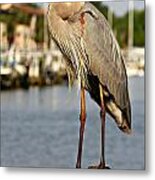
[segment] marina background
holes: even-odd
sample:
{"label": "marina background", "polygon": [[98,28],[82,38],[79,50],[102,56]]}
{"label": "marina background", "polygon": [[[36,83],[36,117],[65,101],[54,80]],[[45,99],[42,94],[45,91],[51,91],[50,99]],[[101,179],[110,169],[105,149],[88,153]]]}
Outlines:
{"label": "marina background", "polygon": [[[47,3],[34,4],[0,4],[0,11],[1,15],[0,17],[1,39],[0,54],[0,79],[1,89],[7,89],[20,87],[27,88],[32,85],[42,86],[47,85],[51,85],[59,83],[63,83],[67,81],[67,75],[63,59],[65,59],[54,42],[50,37],[48,30],[46,18]],[[145,29],[145,24],[144,20],[145,14],[144,9],[134,9],[135,1],[129,1],[125,7],[129,9],[125,14],[117,16],[112,8],[103,2],[95,2],[93,3],[105,16],[108,20],[125,57],[127,70],[127,74],[130,76],[137,75],[144,76],[144,49],[145,43],[144,41],[145,37],[144,33]],[[138,1],[142,8],[144,6],[144,1]],[[121,4],[120,0],[115,4]]]}

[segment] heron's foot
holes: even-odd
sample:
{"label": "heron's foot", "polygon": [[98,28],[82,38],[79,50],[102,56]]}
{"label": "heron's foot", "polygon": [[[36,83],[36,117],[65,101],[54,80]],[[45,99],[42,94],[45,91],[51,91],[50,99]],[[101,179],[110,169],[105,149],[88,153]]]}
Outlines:
{"label": "heron's foot", "polygon": [[100,163],[99,165],[89,166],[88,169],[110,169],[110,167],[105,165],[104,163]]}

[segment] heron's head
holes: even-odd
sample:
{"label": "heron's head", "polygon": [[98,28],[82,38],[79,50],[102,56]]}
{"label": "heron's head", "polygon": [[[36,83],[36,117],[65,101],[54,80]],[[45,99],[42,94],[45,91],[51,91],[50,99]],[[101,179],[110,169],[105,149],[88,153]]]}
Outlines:
{"label": "heron's head", "polygon": [[56,3],[52,3],[50,4],[57,14],[59,16],[64,20],[69,18],[71,16],[75,14],[79,11],[80,11],[80,9],[84,6],[84,2],[70,2],[62,3],[58,2]]}

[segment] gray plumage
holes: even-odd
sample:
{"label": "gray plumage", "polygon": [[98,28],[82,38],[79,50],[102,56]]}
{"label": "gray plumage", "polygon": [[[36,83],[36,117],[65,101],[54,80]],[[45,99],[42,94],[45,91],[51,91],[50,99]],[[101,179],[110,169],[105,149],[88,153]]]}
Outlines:
{"label": "gray plumage", "polygon": [[[61,19],[56,13],[53,7],[50,4],[47,15],[49,29],[52,37],[55,41],[64,55],[66,59],[67,68],[71,74],[81,79],[84,84],[85,88],[90,94],[97,104],[100,105],[99,83],[103,86],[106,110],[114,119],[120,129],[127,133],[129,133],[131,129],[131,112],[129,96],[128,89],[128,84],[125,66],[124,62],[124,58],[122,55],[118,44],[108,23],[103,15],[90,3],[85,3],[83,7],[77,12],[73,14],[69,17],[65,19]],[[83,33],[81,32],[82,30],[80,18],[84,13],[84,18]]]}

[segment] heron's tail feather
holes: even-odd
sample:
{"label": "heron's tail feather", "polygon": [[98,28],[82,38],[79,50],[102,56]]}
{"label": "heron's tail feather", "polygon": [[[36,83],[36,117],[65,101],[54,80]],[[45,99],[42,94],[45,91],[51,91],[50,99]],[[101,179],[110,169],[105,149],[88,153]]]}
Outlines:
{"label": "heron's tail feather", "polygon": [[119,108],[113,100],[110,100],[106,102],[106,106],[108,113],[112,116],[116,123],[119,129],[125,133],[130,134],[131,134],[131,115],[130,106],[124,109],[123,110]]}
{"label": "heron's tail feather", "polygon": [[128,123],[126,119],[123,119],[122,124],[119,126],[118,126],[120,130],[127,134],[131,134],[131,128]]}
{"label": "heron's tail feather", "polygon": [[130,103],[129,103],[128,107],[123,110],[125,111],[122,111],[122,115],[121,120],[122,118],[122,123],[120,127],[119,126],[120,130],[121,130],[126,133],[129,134],[131,134],[131,110]]}

